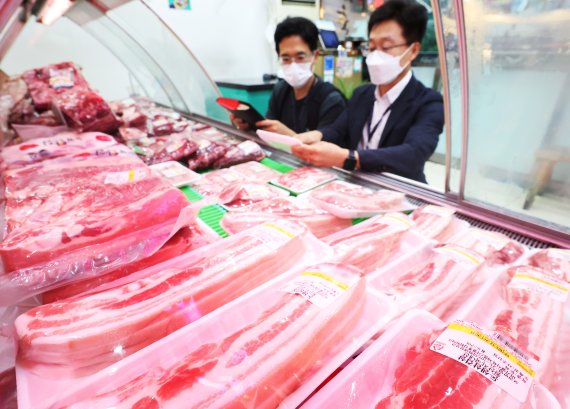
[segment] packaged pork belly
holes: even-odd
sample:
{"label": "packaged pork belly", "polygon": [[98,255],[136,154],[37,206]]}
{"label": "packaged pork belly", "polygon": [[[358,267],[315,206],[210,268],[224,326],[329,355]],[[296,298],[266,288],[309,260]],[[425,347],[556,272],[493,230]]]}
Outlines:
{"label": "packaged pork belly", "polygon": [[337,262],[353,265],[359,268],[367,275],[395,259],[432,246],[431,242],[416,233],[410,231],[414,224],[411,218],[401,213],[392,213],[384,216],[377,216],[326,237],[322,240],[331,246],[335,254],[332,259]]}
{"label": "packaged pork belly", "polygon": [[538,267],[543,269],[563,280],[570,283],[570,249],[548,248],[549,249],[535,250],[530,256],[527,262],[528,265]]}
{"label": "packaged pork belly", "polygon": [[246,208],[260,202],[282,197],[289,197],[289,192],[266,183],[249,181],[243,182],[236,182],[225,187],[216,197],[216,201],[229,211]]}
{"label": "packaged pork belly", "polygon": [[384,189],[375,191],[361,186],[342,181],[333,181],[315,189],[307,194],[308,198],[320,208],[338,217],[350,219],[371,217],[380,214],[401,211],[413,210],[415,207],[405,199],[405,195],[402,193]]}
{"label": "packaged pork belly", "polygon": [[[280,277],[274,280],[99,373],[72,387],[59,389],[53,384],[50,397],[34,409],[91,408],[205,408],[212,409],[226,407],[261,408],[294,408],[300,405],[330,374],[359,349],[370,336],[384,326],[392,315],[389,303],[366,289],[365,281],[358,269],[338,264],[323,263],[298,269],[294,274]],[[29,400],[23,393],[32,393],[31,384],[21,383],[18,377],[21,409],[29,409]]]}
{"label": "packaged pork belly", "polygon": [[327,236],[351,226],[351,220],[343,219],[337,217],[325,211],[318,208],[310,202],[299,198],[287,197],[277,198],[265,200],[254,203],[249,206],[240,208],[235,208],[225,214],[222,219],[220,224],[227,233],[234,234],[246,230],[251,227],[268,221],[284,219],[304,223],[314,235],[320,238]]}
{"label": "packaged pork belly", "polygon": [[156,175],[138,159],[130,156],[90,157],[83,160],[58,163],[47,162],[4,172],[6,202],[5,206],[6,236],[0,244],[0,255],[4,268],[0,275],[0,304],[7,305],[62,285],[109,272],[122,265],[130,263],[153,254],[175,233],[194,219],[195,211],[185,209],[189,204],[183,193]]}
{"label": "packaged pork belly", "polygon": [[330,255],[330,249],[311,235],[304,226],[293,222],[278,221],[259,226],[244,233],[185,254],[99,287],[95,293],[70,298],[35,308],[18,317],[15,324],[19,341],[18,362],[20,366],[45,378],[84,376],[95,372],[151,344],[193,321],[197,320],[238,297],[301,263],[313,262]]}
{"label": "packaged pork belly", "polygon": [[415,223],[414,229],[424,236],[439,242],[445,242],[453,236],[458,234],[470,226],[467,222],[459,220],[454,216],[455,211],[450,208],[431,205],[427,205],[419,208],[414,211],[411,216]]}
{"label": "packaged pork belly", "polygon": [[283,174],[270,182],[273,184],[287,190],[294,195],[299,195],[336,179],[335,175],[329,172],[316,168],[305,166]]}
{"label": "packaged pork belly", "polygon": [[248,179],[254,181],[264,183],[279,177],[281,173],[262,164],[258,162],[254,161],[250,161],[241,164],[235,165],[229,168],[231,170],[244,176]]}
{"label": "packaged pork belly", "polygon": [[[338,374],[302,406],[302,409],[319,408],[341,409],[350,408],[431,409],[447,408],[500,409],[559,409],[560,405],[551,393],[531,376],[534,360],[519,351],[515,351],[515,345],[506,341],[502,336],[472,323],[456,322],[447,325],[431,314],[420,310],[412,310],[393,324]],[[525,360],[533,362],[529,366]]]}

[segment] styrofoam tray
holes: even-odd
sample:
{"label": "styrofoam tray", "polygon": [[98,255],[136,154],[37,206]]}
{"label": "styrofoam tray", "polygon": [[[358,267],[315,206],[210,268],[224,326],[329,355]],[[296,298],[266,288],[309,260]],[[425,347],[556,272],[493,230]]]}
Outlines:
{"label": "styrofoam tray", "polygon": [[[76,401],[111,390],[142,373],[149,371],[158,366],[168,367],[179,361],[181,357],[191,352],[202,343],[213,342],[220,333],[229,334],[244,326],[252,316],[256,316],[263,310],[262,306],[270,304],[275,296],[275,292],[304,269],[299,267],[278,277],[211,313],[113,365],[87,378],[78,379],[73,382],[57,380],[39,382],[33,375],[23,373],[23,368],[17,367],[18,387],[18,401],[21,409],[34,409],[53,408],[70,404]],[[281,408],[294,408],[301,404],[323,381],[357,351],[367,341],[394,317],[393,307],[388,300],[370,289],[367,289],[363,313],[353,329],[339,342],[326,361],[320,368],[303,380],[302,386],[282,402]],[[27,382],[21,383],[21,378]]]}
{"label": "styrofoam tray", "polygon": [[257,130],[256,132],[259,137],[265,142],[272,147],[286,152],[291,154],[291,147],[303,144],[300,140],[292,137],[272,132],[261,130]]}
{"label": "styrofoam tray", "polygon": [[[420,310],[411,310],[392,325],[360,355],[349,364],[318,392],[303,405],[303,409],[321,408],[334,409],[373,408],[380,400],[390,394],[395,377],[395,372],[403,360],[406,351],[416,339],[420,335],[443,327],[444,323],[431,314]],[[532,390],[533,396],[528,401],[530,407],[537,409],[559,409],[558,401],[543,386],[535,384]],[[530,402],[536,399],[535,406]]]}
{"label": "styrofoam tray", "polygon": [[[128,368],[131,357],[143,353],[148,349],[156,350],[168,339],[180,331],[193,331],[186,328],[192,328],[202,321],[213,322],[217,318],[207,318],[211,315],[216,317],[219,311],[232,311],[232,306],[244,299],[249,299],[254,296],[249,295],[283,280],[288,280],[297,275],[302,267],[316,263],[328,258],[332,255],[332,249],[308,232],[305,239],[307,244],[305,251],[299,255],[299,260],[295,265],[281,275],[254,289],[231,302],[170,335],[158,341],[128,357],[90,376],[72,379],[63,379],[57,376],[47,377],[41,377],[24,367],[16,365],[16,371],[18,390],[19,409],[40,409],[49,408],[59,403],[59,399],[67,395],[69,391],[91,384],[99,379],[104,379],[112,374],[120,368]],[[217,254],[233,240],[239,242],[246,234],[253,234],[255,227],[227,239],[218,241],[207,246],[202,247],[182,256],[186,260],[192,260],[202,258],[207,253]],[[165,262],[129,276],[104,285],[96,289],[85,293],[97,292],[131,282],[139,278],[145,277],[157,271],[175,267],[179,260]],[[371,309],[380,308],[375,303]],[[391,319],[392,315],[386,314],[387,319]],[[228,321],[232,321],[231,314],[229,314]],[[372,327],[372,323],[367,322],[368,327]]]}

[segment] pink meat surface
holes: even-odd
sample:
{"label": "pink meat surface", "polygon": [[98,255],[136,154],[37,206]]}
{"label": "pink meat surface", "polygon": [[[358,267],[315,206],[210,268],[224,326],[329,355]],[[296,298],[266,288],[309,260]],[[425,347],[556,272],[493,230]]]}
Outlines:
{"label": "pink meat surface", "polygon": [[131,140],[128,144],[139,156],[145,163],[151,165],[171,161],[177,161],[188,157],[198,150],[198,144],[191,139],[188,133],[179,133],[173,134],[167,137],[159,137]]}
{"label": "pink meat surface", "polygon": [[315,189],[310,193],[310,197],[318,206],[330,211],[334,208],[361,212],[385,212],[395,210],[400,210],[405,196],[403,193],[387,190],[381,190],[375,191],[356,185],[341,181],[333,181],[320,188]]}
{"label": "pink meat surface", "polygon": [[247,180],[241,175],[229,169],[221,169],[204,174],[202,178],[192,184],[192,187],[204,197],[219,195],[224,189]]}
{"label": "pink meat surface", "polygon": [[315,188],[334,179],[334,175],[325,171],[316,168],[308,167],[301,167],[282,175],[272,182],[296,193],[301,193]]}
{"label": "pink meat surface", "polygon": [[538,267],[560,278],[570,282],[570,250],[558,249],[553,248],[541,250],[531,256],[528,262],[529,265]]}
{"label": "pink meat surface", "polygon": [[491,265],[502,264],[510,264],[517,260],[524,254],[525,250],[521,244],[505,235],[501,233],[497,232],[486,231],[478,229],[469,229],[466,233],[455,239],[450,241],[450,243],[457,244],[475,251],[482,255],[486,258],[487,264]]}
{"label": "pink meat surface", "polygon": [[289,193],[282,189],[270,185],[266,183],[254,182],[247,182],[239,182],[233,183],[227,186],[219,193],[218,198],[219,203],[231,209],[247,207],[259,202],[279,197],[287,197]]}
{"label": "pink meat surface", "polygon": [[156,252],[150,256],[120,267],[108,273],[90,278],[46,292],[42,296],[43,303],[46,304],[72,297],[124,277],[184,254],[211,243],[211,239],[200,230],[197,226],[182,228]]}
{"label": "pink meat surface", "polygon": [[27,71],[22,74],[22,78],[26,83],[35,108],[38,112],[49,110],[54,98],[59,95],[64,94],[71,90],[83,89],[86,90],[90,88],[88,84],[74,64],[70,62],[63,62]]}
{"label": "pink meat surface", "polygon": [[0,245],[0,253],[5,271],[0,277],[0,299],[4,300],[15,296],[14,292],[41,292],[62,284],[105,271],[111,271],[121,264],[132,262],[155,251],[171,235],[180,213],[189,203],[183,194],[155,174],[135,157],[101,157],[66,163],[48,163],[7,171],[4,176],[6,201],[5,219],[8,233]]}
{"label": "pink meat surface", "polygon": [[15,370],[16,369],[12,368],[0,373],[0,408],[5,409],[17,409],[18,407],[17,399],[16,376]]}
{"label": "pink meat surface", "polygon": [[[423,334],[407,351],[403,361],[395,374],[396,379],[390,395],[380,401],[376,408],[404,409],[475,408],[488,409],[519,408],[523,406],[515,401],[490,381],[465,365],[429,349],[441,331],[431,334]],[[507,287],[506,292],[507,307],[495,313],[490,319],[492,323],[492,330],[500,333],[506,341],[525,354],[541,358],[535,379],[548,386],[552,372],[551,357],[563,318],[563,304],[545,295],[524,289]],[[529,267],[521,266],[512,268],[511,274],[524,273]]]}
{"label": "pink meat surface", "polygon": [[412,214],[412,218],[416,224],[414,229],[426,237],[441,241],[445,240],[452,233],[455,210],[447,208],[429,205],[415,210]]}
{"label": "pink meat surface", "polygon": [[405,216],[397,213],[397,215],[388,215],[381,217],[376,217],[364,223],[345,230],[334,235],[323,239],[324,242],[332,246],[335,253],[334,260],[338,262],[353,265],[359,268],[366,273],[370,273],[382,265],[392,256],[398,251],[403,234],[414,224]]}
{"label": "pink meat surface", "polygon": [[471,250],[455,246],[446,246],[434,250],[429,259],[398,276],[384,289],[385,293],[394,298],[402,307],[411,308],[421,308],[436,314],[442,314],[453,301],[460,291],[469,286],[473,280],[484,258]]}
{"label": "pink meat surface", "polygon": [[83,297],[78,297],[38,307],[20,316],[15,324],[19,340],[18,361],[39,373],[53,374],[61,371],[71,376],[75,376],[93,372],[146,346],[229,302],[290,268],[303,253],[304,243],[301,236],[306,229],[297,224],[278,222],[273,225],[262,226],[237,240],[225,242],[226,246],[222,249],[217,248],[214,254],[204,253],[203,257],[188,264],[185,257],[179,258],[179,264],[168,264],[168,268],[155,267],[156,272],[144,278],[116,288]]}
{"label": "pink meat surface", "polygon": [[239,173],[248,179],[258,182],[269,182],[269,181],[279,177],[282,174],[258,162],[252,161],[247,162],[233,166],[230,169],[235,172]]}
{"label": "pink meat surface", "polygon": [[197,151],[188,158],[188,167],[193,170],[202,170],[210,167],[219,159],[224,156],[228,149],[228,148],[215,142],[204,139],[197,141],[198,145]]}
{"label": "pink meat surface", "polygon": [[314,205],[308,202],[292,198],[278,198],[269,200],[262,201],[241,209],[236,209],[224,215],[221,222],[221,226],[230,234],[234,234],[259,224],[273,220],[285,219],[304,223],[315,236],[319,237],[324,237],[350,226],[352,220],[341,219],[315,207]]}
{"label": "pink meat surface", "polygon": [[[343,340],[360,316],[364,300],[365,281],[361,279],[326,309],[320,308],[298,295],[276,292],[274,304],[260,308],[260,315],[248,317],[248,323],[238,330],[221,332],[220,337],[198,346],[171,366],[149,368],[145,373],[107,392],[69,406],[74,409],[114,407],[118,409],[182,408],[273,408],[300,386],[306,376],[316,369],[327,356],[335,345]],[[317,266],[322,270],[342,271],[343,275],[358,275],[358,270],[338,265],[330,264]],[[339,277],[331,272],[332,277]]]}
{"label": "pink meat surface", "polygon": [[265,158],[265,153],[261,147],[257,143],[248,140],[232,146],[227,150],[223,157],[218,158],[212,165],[214,169],[224,168],[250,161],[259,161]]}

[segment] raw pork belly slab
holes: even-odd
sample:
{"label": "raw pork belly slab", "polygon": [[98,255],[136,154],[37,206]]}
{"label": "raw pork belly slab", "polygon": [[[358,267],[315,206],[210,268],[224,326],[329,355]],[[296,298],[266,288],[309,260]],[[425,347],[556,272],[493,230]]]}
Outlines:
{"label": "raw pork belly slab", "polygon": [[[241,408],[274,408],[301,385],[305,377],[313,371],[325,359],[334,345],[342,340],[360,316],[365,298],[365,283],[357,269],[336,264],[323,264],[311,267],[338,283],[353,283],[326,308],[321,308],[299,295],[281,292],[273,288],[266,289],[275,293],[274,300],[271,304],[260,306],[258,315],[249,314],[241,328],[229,331],[219,327],[214,335],[209,336],[208,342],[200,344],[196,339],[196,348],[171,366],[147,368],[144,373],[128,382],[118,385],[114,390],[66,407],[71,409],[132,408],[190,409]],[[162,348],[155,353],[168,355],[168,348]],[[237,305],[237,311],[226,311],[232,314],[241,314]]]}
{"label": "raw pork belly slab", "polygon": [[315,188],[323,184],[331,181],[335,179],[335,175],[319,169],[310,167],[302,167],[286,173],[271,182],[272,183],[288,190],[296,194],[302,193]]}
{"label": "raw pork belly slab", "polygon": [[525,250],[521,244],[505,235],[501,233],[482,230],[473,228],[474,229],[468,229],[465,233],[454,239],[450,240],[450,243],[457,244],[475,251],[484,256],[488,265],[503,264],[510,264],[517,260],[524,254]]}
{"label": "raw pork belly slab", "polygon": [[216,197],[226,188],[232,186],[236,183],[244,182],[248,180],[244,176],[229,169],[221,169],[204,174],[201,179],[191,184],[191,186],[203,196],[206,197]]}
{"label": "raw pork belly slab", "polygon": [[259,182],[268,182],[279,177],[281,173],[262,164],[254,161],[249,161],[251,162],[247,162],[233,166],[230,169],[242,175],[251,180]]}
{"label": "raw pork belly slab", "polygon": [[483,262],[484,258],[475,252],[462,247],[450,245],[434,249],[429,259],[423,263],[400,275],[383,288],[378,288],[394,299],[403,310],[414,308],[422,308],[437,315],[444,312],[461,290],[469,286]]}
{"label": "raw pork belly slab", "polygon": [[7,302],[17,296],[30,296],[68,282],[112,270],[121,265],[152,254],[181,226],[177,226],[181,212],[189,203],[183,193],[156,175],[135,157],[96,157],[70,163],[48,163],[5,172],[7,236],[0,244],[0,253],[5,271],[0,277],[0,301]]}
{"label": "raw pork belly slab", "polygon": [[531,256],[528,262],[529,265],[538,267],[560,278],[570,282],[570,250],[551,248],[542,250],[541,250]]}
{"label": "raw pork belly slab", "polygon": [[158,265],[153,268],[154,273],[122,286],[83,297],[79,297],[38,307],[20,316],[15,324],[19,339],[18,361],[33,371],[53,374],[59,371],[74,376],[93,372],[146,346],[227,303],[289,269],[303,255],[305,228],[299,224],[287,222],[278,222],[261,226],[235,239],[222,242],[224,248],[216,248],[214,254],[205,253],[199,258],[182,256],[169,263],[167,269]]}
{"label": "raw pork belly slab", "polygon": [[370,273],[380,266],[398,251],[403,234],[413,226],[413,222],[406,216],[402,214],[392,214],[384,216],[377,216],[367,221],[323,239],[323,241],[331,246],[335,253],[333,260],[358,267],[365,273]]}
{"label": "raw pork belly slab", "polygon": [[286,219],[304,223],[311,231],[316,236],[320,238],[331,234],[348,227],[351,225],[351,221],[338,218],[318,208],[309,202],[293,198],[278,198],[259,202],[241,209],[234,209],[223,216],[221,225],[228,233],[233,234],[247,229],[251,227],[271,220]]}
{"label": "raw pork belly slab", "polygon": [[416,224],[414,229],[426,237],[441,241],[449,235],[453,228],[454,215],[455,211],[453,209],[431,205],[427,205],[416,210],[412,214],[412,218]]}
{"label": "raw pork belly slab", "polygon": [[134,262],[122,266],[108,273],[90,278],[46,292],[41,296],[44,304],[72,297],[124,277],[184,254],[211,243],[211,238],[203,233],[197,226],[192,226],[183,228],[179,231],[170,239],[155,253],[150,256]]}
{"label": "raw pork belly slab", "polygon": [[375,191],[353,184],[341,181],[333,181],[320,188],[315,189],[309,195],[310,199],[319,207],[342,218],[347,213],[348,218],[365,217],[380,213],[392,211],[399,211],[402,207],[405,196],[403,193],[387,190],[381,190]]}
{"label": "raw pork belly slab", "polygon": [[64,62],[26,71],[22,75],[22,79],[25,81],[34,104],[35,109],[40,112],[50,109],[54,98],[73,89],[82,89],[89,90],[89,85],[72,62]]}
{"label": "raw pork belly slab", "polygon": [[262,201],[280,197],[286,197],[289,195],[287,191],[265,183],[255,182],[237,182],[227,186],[221,191],[217,197],[217,201],[229,209],[241,208],[249,206]]}

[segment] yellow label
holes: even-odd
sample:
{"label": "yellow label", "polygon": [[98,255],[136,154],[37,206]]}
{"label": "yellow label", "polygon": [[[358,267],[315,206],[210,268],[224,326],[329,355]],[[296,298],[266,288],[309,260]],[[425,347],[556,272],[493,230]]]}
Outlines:
{"label": "yellow label", "polygon": [[296,235],[292,233],[272,223],[267,223],[263,225],[274,229],[291,238],[294,238],[295,236]]}
{"label": "yellow label", "polygon": [[483,262],[482,258],[479,258],[459,248],[451,246],[447,246],[437,249],[439,250],[443,250],[456,253],[470,260],[477,265],[479,265]]}
{"label": "yellow label", "polygon": [[504,347],[497,342],[493,340],[488,336],[472,328],[455,323],[449,324],[449,328],[474,336],[483,341],[492,347],[503,355],[508,359],[518,366],[532,377],[535,377],[535,372],[527,365],[510,352]]}
{"label": "yellow label", "polygon": [[523,274],[516,274],[512,277],[515,278],[521,278],[533,280],[560,290],[566,292],[570,290],[566,287],[553,282],[529,275]]}
{"label": "yellow label", "polygon": [[134,170],[130,170],[128,174],[128,181],[131,182],[134,180],[135,176],[135,172]]}
{"label": "yellow label", "polygon": [[327,281],[335,285],[341,289],[346,291],[349,287],[349,285],[334,278],[328,275],[318,271],[306,271],[301,274],[301,276],[311,276],[318,277]]}
{"label": "yellow label", "polygon": [[408,227],[412,227],[414,223],[413,223],[409,220],[403,217],[401,217],[397,215],[391,214],[389,214],[383,217],[388,218],[389,218],[397,221],[407,226]]}

